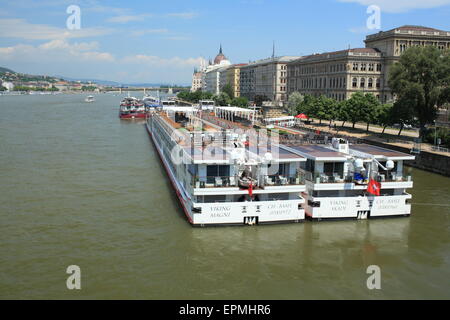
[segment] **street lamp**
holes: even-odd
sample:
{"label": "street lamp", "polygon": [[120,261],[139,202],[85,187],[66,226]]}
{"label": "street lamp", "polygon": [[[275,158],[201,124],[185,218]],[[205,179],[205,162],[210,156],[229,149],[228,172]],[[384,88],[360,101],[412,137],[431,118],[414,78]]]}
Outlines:
{"label": "street lamp", "polygon": [[434,144],[436,147],[437,143],[437,131],[436,120],[434,120],[435,131],[435,135]]}

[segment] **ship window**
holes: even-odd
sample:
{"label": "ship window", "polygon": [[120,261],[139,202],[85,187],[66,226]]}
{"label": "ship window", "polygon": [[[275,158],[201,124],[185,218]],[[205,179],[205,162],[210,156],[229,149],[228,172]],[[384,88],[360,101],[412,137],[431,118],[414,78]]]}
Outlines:
{"label": "ship window", "polygon": [[279,175],[286,176],[290,175],[289,174],[289,163],[280,163],[279,166]]}
{"label": "ship window", "polygon": [[226,165],[208,165],[207,168],[207,177],[229,177],[230,171],[230,166]]}
{"label": "ship window", "polygon": [[187,165],[188,168],[188,172],[192,175],[196,175],[197,173],[198,165],[190,164]]}
{"label": "ship window", "polygon": [[342,178],[343,174],[344,164],[343,162],[326,162],[328,163],[324,163],[324,173],[327,175],[332,176],[335,174],[337,174],[341,176]]}
{"label": "ship window", "polygon": [[306,164],[306,171],[310,172],[314,172],[315,168],[315,161],[310,159],[307,159]]}

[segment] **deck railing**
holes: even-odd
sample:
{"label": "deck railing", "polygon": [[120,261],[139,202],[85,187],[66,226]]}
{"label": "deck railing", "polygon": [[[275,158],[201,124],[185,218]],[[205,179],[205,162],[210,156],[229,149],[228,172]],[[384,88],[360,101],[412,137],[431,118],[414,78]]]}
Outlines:
{"label": "deck railing", "polygon": [[276,186],[290,186],[305,185],[305,175],[298,173],[299,174],[287,175],[263,175],[258,178],[242,179],[237,176],[208,176],[202,177],[194,176],[192,179],[192,186],[197,189],[218,188],[232,188],[236,187],[243,188],[248,188],[251,180],[253,188],[260,188]]}
{"label": "deck railing", "polygon": [[[370,182],[370,177],[356,176],[354,172],[349,172],[345,175],[338,173],[329,174],[323,173],[316,173],[306,172],[305,174],[306,180],[310,181],[316,184],[328,184],[349,183],[353,183],[359,185],[366,185]],[[395,173],[384,174],[380,173],[374,179],[379,182],[411,182],[412,180],[411,175],[403,175]]]}

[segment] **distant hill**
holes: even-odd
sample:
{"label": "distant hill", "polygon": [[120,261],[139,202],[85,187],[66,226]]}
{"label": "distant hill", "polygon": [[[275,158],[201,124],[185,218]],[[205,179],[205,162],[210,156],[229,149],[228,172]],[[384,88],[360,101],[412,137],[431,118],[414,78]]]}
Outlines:
{"label": "distant hill", "polygon": [[63,79],[67,81],[80,81],[84,83],[89,82],[107,86],[120,87],[120,86],[125,87],[153,87],[168,86],[167,84],[161,83],[121,83],[113,81],[101,80],[96,79],[78,78],[72,78],[59,75],[55,77]]}
{"label": "distant hill", "polygon": [[0,73],[4,73],[8,72],[11,73],[15,73],[15,72],[7,68],[1,67],[0,68]]}
{"label": "distant hill", "polygon": [[[83,83],[87,83],[90,82],[95,83],[100,85],[116,87],[153,87],[168,86],[167,84],[161,83],[121,83],[113,81],[101,80],[96,79],[78,78],[72,78],[58,75],[54,76],[30,75],[25,74],[17,73],[10,69],[2,67],[0,67],[0,75],[8,72],[16,75],[11,80],[16,80],[18,79],[27,81],[36,80],[51,80],[56,81],[59,79],[63,79],[70,82],[79,81]],[[189,86],[188,84],[181,86]],[[46,79],[40,79],[44,77]]]}

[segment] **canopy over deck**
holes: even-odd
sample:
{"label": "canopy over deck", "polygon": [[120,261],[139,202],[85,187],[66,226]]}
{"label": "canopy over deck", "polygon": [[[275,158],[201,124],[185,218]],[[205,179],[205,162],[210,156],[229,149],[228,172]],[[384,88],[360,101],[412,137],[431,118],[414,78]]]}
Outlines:
{"label": "canopy over deck", "polygon": [[256,112],[255,110],[251,109],[242,108],[238,107],[233,107],[230,106],[226,107],[215,107],[215,114],[216,116],[233,122],[235,117],[239,117],[243,119],[246,119],[250,121],[254,119]]}

